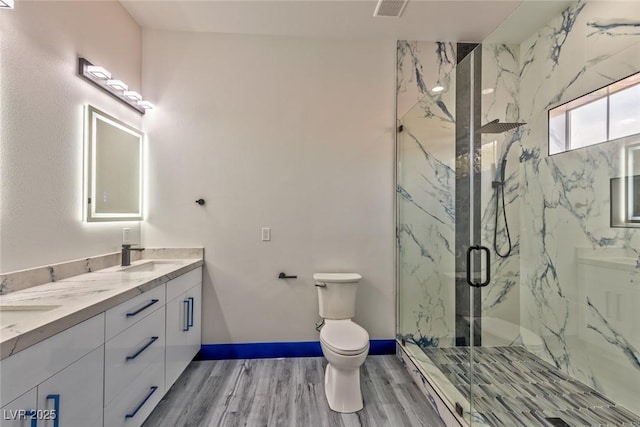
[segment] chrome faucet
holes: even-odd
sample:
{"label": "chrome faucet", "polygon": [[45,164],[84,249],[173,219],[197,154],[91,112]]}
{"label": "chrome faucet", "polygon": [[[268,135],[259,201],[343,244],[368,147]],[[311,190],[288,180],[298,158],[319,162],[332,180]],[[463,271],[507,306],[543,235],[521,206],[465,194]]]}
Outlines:
{"label": "chrome faucet", "polygon": [[132,249],[131,244],[123,244],[122,247],[121,262],[121,266],[129,266],[131,262],[130,256],[130,252],[133,251],[142,251],[145,249],[143,248],[133,248]]}

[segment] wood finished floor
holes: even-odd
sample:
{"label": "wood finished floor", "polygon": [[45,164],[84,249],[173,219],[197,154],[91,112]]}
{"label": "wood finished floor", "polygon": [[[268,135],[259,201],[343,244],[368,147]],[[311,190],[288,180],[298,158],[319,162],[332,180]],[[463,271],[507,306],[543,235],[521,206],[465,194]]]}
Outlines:
{"label": "wood finished floor", "polygon": [[257,427],[267,426],[281,427],[353,427],[357,426],[404,427],[420,426],[435,427],[445,426],[395,355],[382,356],[369,356],[361,369],[361,384],[365,409],[353,414],[339,414],[330,410],[324,395],[323,378],[326,361],[322,357],[314,358],[199,361],[191,363],[144,423],[143,427],[215,426],[226,427],[240,426]]}

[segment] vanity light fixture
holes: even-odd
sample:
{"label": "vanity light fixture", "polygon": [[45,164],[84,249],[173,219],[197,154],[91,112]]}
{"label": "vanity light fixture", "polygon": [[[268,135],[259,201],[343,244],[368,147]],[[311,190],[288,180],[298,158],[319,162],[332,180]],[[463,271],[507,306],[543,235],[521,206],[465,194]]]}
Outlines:
{"label": "vanity light fixture", "polygon": [[[140,113],[145,114],[146,110],[154,108],[152,104],[148,101],[144,100],[142,96],[136,91],[130,91],[127,84],[120,80],[113,78],[110,72],[103,67],[94,65],[84,58],[78,58],[78,75],[108,93],[115,98],[119,100]],[[0,0],[1,3],[8,0]]]}
{"label": "vanity light fixture", "polygon": [[0,8],[14,9],[14,0],[0,0]]}
{"label": "vanity light fixture", "polygon": [[97,78],[102,79],[110,79],[111,77],[111,73],[103,67],[90,65],[92,66],[87,66],[87,71],[91,74]]}
{"label": "vanity light fixture", "polygon": [[142,100],[142,96],[138,93],[134,91],[132,91],[126,90],[125,92],[124,90],[123,96],[129,99],[137,102]]}
{"label": "vanity light fixture", "polygon": [[114,79],[108,79],[107,81],[107,85],[118,91],[128,91],[128,87],[125,83],[120,80]]}
{"label": "vanity light fixture", "polygon": [[141,100],[137,102],[137,104],[138,106],[146,110],[147,109],[152,109],[153,107],[153,106],[149,101]]}

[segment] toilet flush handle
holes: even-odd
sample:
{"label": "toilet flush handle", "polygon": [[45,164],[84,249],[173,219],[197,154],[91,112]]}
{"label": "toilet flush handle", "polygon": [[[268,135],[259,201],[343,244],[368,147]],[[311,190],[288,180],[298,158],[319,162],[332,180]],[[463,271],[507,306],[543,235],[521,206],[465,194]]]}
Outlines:
{"label": "toilet flush handle", "polygon": [[327,286],[326,283],[322,282],[316,282],[315,285],[317,287],[325,287]]}

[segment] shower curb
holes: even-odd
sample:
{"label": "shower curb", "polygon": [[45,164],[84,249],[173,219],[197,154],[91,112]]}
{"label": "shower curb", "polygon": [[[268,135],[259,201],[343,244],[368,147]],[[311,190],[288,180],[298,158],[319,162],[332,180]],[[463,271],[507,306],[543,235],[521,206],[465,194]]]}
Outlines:
{"label": "shower curb", "polygon": [[469,423],[463,418],[457,415],[454,408],[449,406],[446,400],[440,396],[440,394],[431,383],[428,377],[419,367],[412,355],[409,354],[400,342],[396,341],[396,355],[400,360],[413,380],[429,402],[433,409],[440,417],[447,427],[469,427]]}

